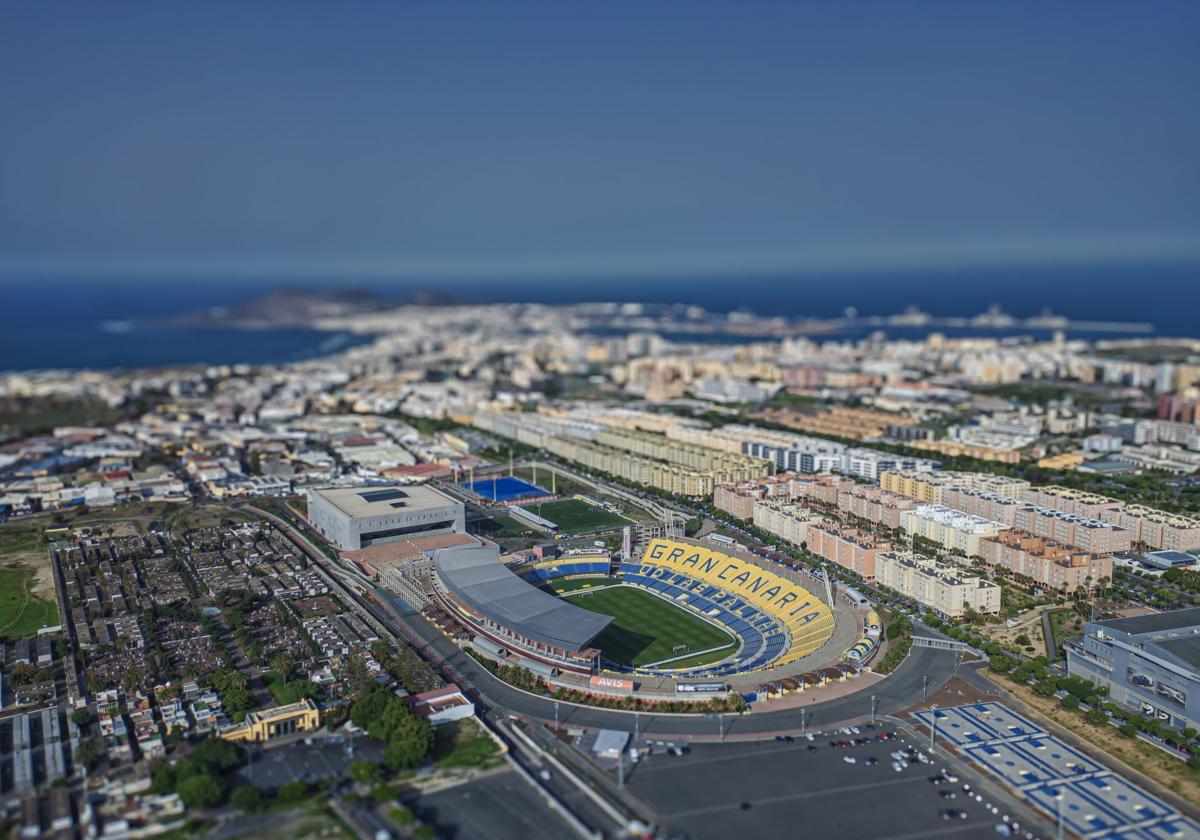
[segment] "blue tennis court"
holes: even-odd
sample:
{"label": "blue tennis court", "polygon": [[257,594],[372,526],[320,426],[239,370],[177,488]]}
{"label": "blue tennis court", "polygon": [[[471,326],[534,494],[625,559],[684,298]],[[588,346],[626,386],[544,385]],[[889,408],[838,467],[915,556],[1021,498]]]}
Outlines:
{"label": "blue tennis court", "polygon": [[464,483],[463,486],[485,499],[502,502],[523,498],[550,495],[550,491],[536,485],[514,477],[505,476],[493,479],[482,479],[477,481]]}

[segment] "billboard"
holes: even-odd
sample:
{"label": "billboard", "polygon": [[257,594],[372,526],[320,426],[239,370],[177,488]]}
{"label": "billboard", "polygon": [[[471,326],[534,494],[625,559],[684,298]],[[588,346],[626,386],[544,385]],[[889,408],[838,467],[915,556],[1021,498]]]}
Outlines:
{"label": "billboard", "polygon": [[592,687],[632,691],[634,687],[633,681],[628,679],[602,676],[592,676],[588,682]]}
{"label": "billboard", "polygon": [[723,682],[704,682],[702,683],[683,683],[677,684],[676,689],[677,693],[725,693],[728,689],[727,684]]}

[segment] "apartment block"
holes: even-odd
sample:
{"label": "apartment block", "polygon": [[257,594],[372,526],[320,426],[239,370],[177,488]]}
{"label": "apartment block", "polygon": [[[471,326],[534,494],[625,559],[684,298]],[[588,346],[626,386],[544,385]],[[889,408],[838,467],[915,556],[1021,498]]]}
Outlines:
{"label": "apartment block", "polygon": [[898,471],[888,471],[879,476],[881,489],[910,497],[922,502],[936,504],[946,504],[942,495],[949,488],[968,488],[1010,497],[1018,497],[1031,486],[1027,480],[987,473],[956,471],[946,471],[931,473],[917,473]]}
{"label": "apartment block", "polygon": [[948,550],[968,557],[978,555],[980,539],[991,537],[1008,528],[1006,524],[990,520],[941,505],[926,504],[901,514],[901,526],[907,533],[932,541]]}
{"label": "apartment block", "polygon": [[1139,505],[1130,505],[1121,508],[1107,511],[1103,517],[1105,521],[1125,529],[1130,533],[1132,542],[1139,543],[1155,550],[1169,550],[1188,551],[1200,548],[1200,520]]}
{"label": "apartment block", "polygon": [[1067,513],[1097,519],[1103,519],[1105,513],[1126,506],[1124,501],[1097,494],[1054,485],[1048,485],[1039,487],[1028,487],[1019,497],[1024,500],[1040,506],[1058,509]]}
{"label": "apartment block", "polygon": [[890,529],[900,528],[900,519],[903,512],[915,509],[918,503],[912,498],[885,491],[877,487],[865,485],[853,485],[839,493],[837,501],[838,509],[844,514],[850,515]]}
{"label": "apartment block", "polygon": [[1090,517],[1015,499],[963,488],[956,488],[945,491],[946,504],[970,514],[989,518],[1034,535],[1089,552],[1103,554],[1129,550],[1133,541],[1133,531],[1122,526]]}
{"label": "apartment block", "polygon": [[754,515],[754,508],[757,502],[772,499],[791,501],[789,482],[793,477],[789,475],[779,475],[753,481],[723,484],[714,489],[714,504],[717,508],[745,521],[751,520]]}
{"label": "apartment block", "polygon": [[876,582],[912,598],[933,611],[950,618],[960,618],[968,607],[981,614],[998,613],[1001,607],[1001,591],[1000,587],[954,565],[940,562],[932,558],[907,552],[889,552],[880,552],[876,559]]}
{"label": "apartment block", "polygon": [[1102,578],[1112,578],[1113,558],[1111,554],[1095,554],[1026,533],[1010,530],[980,541],[980,555],[990,568],[999,568],[1029,578],[1044,588],[1070,593],[1081,587],[1089,588]]}
{"label": "apartment block", "polygon": [[753,507],[753,522],[755,526],[775,535],[795,545],[799,545],[809,542],[809,534],[810,526],[823,522],[822,518],[802,506],[778,500],[759,501]]}
{"label": "apartment block", "polygon": [[877,540],[869,534],[850,528],[845,528],[829,524],[815,524],[808,528],[809,550],[818,556],[856,573],[868,581],[874,581],[877,575],[876,558],[881,553],[891,550],[892,544],[885,541]]}

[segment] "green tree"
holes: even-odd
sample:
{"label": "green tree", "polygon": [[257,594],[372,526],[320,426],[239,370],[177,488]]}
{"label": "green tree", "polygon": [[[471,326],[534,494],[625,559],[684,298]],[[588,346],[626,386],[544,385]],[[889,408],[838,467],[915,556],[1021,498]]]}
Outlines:
{"label": "green tree", "polygon": [[230,796],[230,800],[233,805],[247,812],[255,810],[261,804],[262,798],[261,792],[255,787],[251,785],[241,785],[233,790]]}
{"label": "green tree", "polygon": [[350,718],[354,725],[366,730],[380,718],[390,701],[394,696],[384,688],[378,687],[356,700],[352,708]]}
{"label": "green tree", "polygon": [[203,774],[198,774],[183,780],[178,785],[177,792],[188,808],[210,808],[220,804],[223,796],[223,791],[220,783],[210,776]]}
{"label": "green tree", "polygon": [[352,779],[357,782],[367,784],[373,783],[379,780],[380,774],[378,766],[370,762],[360,761],[349,765],[348,770]]}

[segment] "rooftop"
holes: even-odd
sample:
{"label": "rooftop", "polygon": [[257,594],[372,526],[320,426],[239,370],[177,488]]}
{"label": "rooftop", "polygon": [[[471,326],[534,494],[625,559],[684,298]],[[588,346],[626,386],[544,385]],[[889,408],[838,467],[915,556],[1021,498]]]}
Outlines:
{"label": "rooftop", "polygon": [[438,491],[426,486],[416,485],[369,485],[356,487],[319,489],[312,492],[352,518],[363,518],[386,515],[399,510],[411,511],[419,509],[440,507],[455,504],[454,500]]}
{"label": "rooftop", "polygon": [[1200,627],[1200,607],[1183,609],[1126,618],[1112,619],[1096,622],[1100,626],[1133,635],[1150,634],[1196,627]]}
{"label": "rooftop", "polygon": [[1154,642],[1157,647],[1161,648],[1194,668],[1200,669],[1200,636],[1192,636],[1175,639],[1171,639]]}
{"label": "rooftop", "polygon": [[431,555],[439,579],[457,597],[475,612],[523,637],[557,648],[573,651],[580,651],[613,620],[611,616],[604,616],[573,605],[527,583],[510,571],[501,560],[497,546],[439,548]]}

